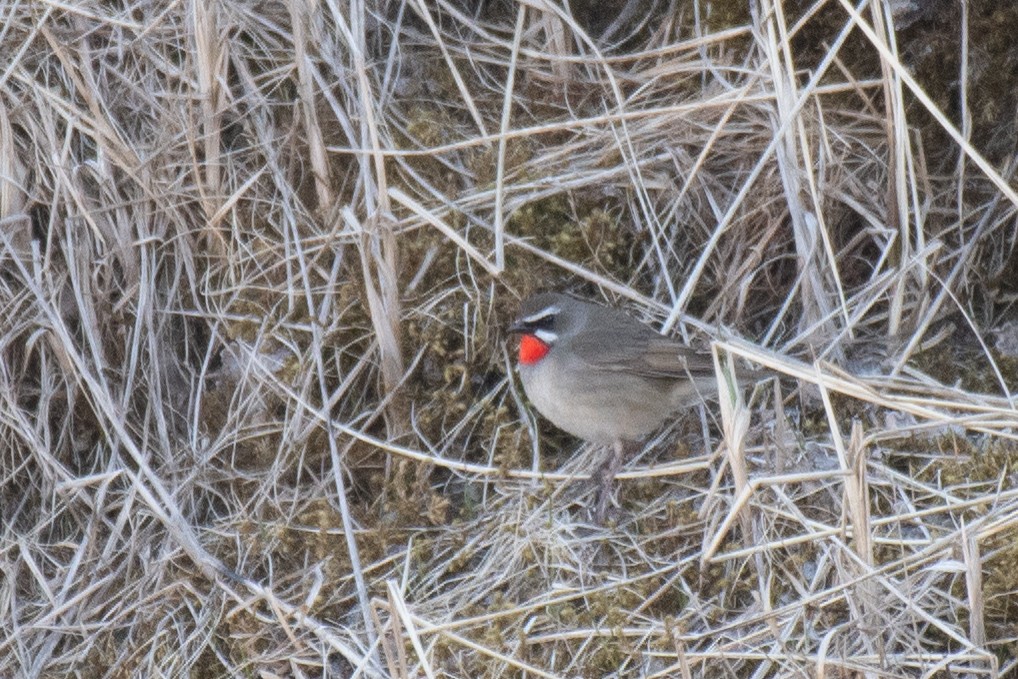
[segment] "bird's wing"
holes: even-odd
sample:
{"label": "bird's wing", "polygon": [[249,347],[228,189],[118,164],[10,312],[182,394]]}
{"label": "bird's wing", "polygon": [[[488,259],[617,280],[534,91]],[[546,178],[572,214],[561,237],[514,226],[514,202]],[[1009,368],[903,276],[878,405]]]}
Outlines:
{"label": "bird's wing", "polygon": [[709,353],[697,351],[677,341],[660,335],[647,327],[630,325],[626,327],[604,329],[600,332],[587,334],[586,338],[574,338],[572,342],[575,356],[591,367],[603,371],[627,372],[648,377],[671,378],[695,378],[712,376],[714,372],[713,361]]}
{"label": "bird's wing", "polygon": [[641,356],[641,361],[651,373],[666,374],[670,376],[702,377],[704,376],[713,377],[715,373],[713,358],[711,353],[697,350],[671,339],[663,337],[651,338]]}

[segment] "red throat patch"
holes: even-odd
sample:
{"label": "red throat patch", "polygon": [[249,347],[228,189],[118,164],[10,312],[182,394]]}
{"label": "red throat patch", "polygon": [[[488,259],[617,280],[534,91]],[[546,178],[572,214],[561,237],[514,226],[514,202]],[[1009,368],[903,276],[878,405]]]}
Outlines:
{"label": "red throat patch", "polygon": [[520,340],[519,351],[519,363],[526,365],[534,365],[544,357],[550,349],[549,345],[544,342],[535,336],[530,334],[523,334]]}

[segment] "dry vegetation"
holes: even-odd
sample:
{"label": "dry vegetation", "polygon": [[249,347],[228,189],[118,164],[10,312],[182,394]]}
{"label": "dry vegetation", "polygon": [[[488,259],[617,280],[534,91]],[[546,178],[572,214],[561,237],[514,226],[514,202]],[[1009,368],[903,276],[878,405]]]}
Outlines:
{"label": "dry vegetation", "polygon": [[[504,677],[996,677],[1015,672],[1018,647],[1018,453],[1015,207],[1016,11],[994,3],[641,1],[555,2],[376,0],[180,2],[1,2],[0,33],[0,677]],[[624,465],[619,507],[606,526],[591,522],[589,471],[600,453],[553,430],[526,407],[503,330],[523,294],[554,287],[623,306],[665,331],[707,341],[785,377],[684,414]]]}

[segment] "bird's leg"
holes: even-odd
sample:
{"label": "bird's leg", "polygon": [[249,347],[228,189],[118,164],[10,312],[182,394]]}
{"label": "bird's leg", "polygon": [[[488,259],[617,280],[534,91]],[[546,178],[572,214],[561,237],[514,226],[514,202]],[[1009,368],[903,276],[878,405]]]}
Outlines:
{"label": "bird's leg", "polygon": [[595,471],[593,479],[598,483],[596,494],[595,520],[599,523],[603,523],[609,504],[612,500],[614,478],[621,468],[624,454],[624,443],[620,440],[616,440],[610,450],[607,458],[603,464]]}

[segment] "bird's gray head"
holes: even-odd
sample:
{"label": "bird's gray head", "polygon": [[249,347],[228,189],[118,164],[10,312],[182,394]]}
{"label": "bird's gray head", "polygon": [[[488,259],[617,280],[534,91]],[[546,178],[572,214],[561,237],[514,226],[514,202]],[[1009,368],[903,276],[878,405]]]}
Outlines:
{"label": "bird's gray head", "polygon": [[568,335],[578,329],[583,321],[582,307],[584,303],[559,293],[540,293],[527,298],[521,305],[519,315],[509,329],[510,332],[533,336],[550,347],[563,335]]}

